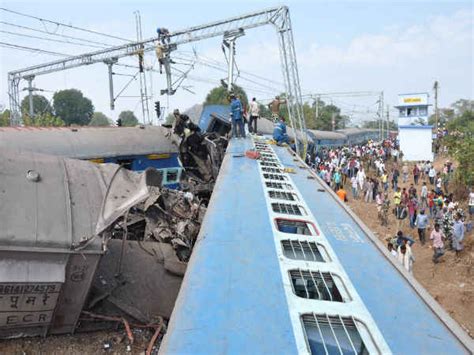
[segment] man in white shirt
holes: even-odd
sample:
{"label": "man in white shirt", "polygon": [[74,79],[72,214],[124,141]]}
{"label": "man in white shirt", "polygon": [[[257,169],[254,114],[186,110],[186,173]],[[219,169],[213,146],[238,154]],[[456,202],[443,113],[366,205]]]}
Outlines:
{"label": "man in white shirt", "polygon": [[257,102],[256,103],[256,98],[254,97],[251,102],[250,105],[250,115],[249,119],[248,128],[250,133],[257,133],[257,120],[259,117],[259,106]]}

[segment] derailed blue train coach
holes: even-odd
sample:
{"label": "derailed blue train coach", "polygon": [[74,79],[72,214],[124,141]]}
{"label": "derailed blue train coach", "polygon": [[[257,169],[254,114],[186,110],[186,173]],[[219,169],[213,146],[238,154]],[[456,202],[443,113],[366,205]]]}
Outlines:
{"label": "derailed blue train coach", "polygon": [[135,127],[0,127],[0,149],[6,149],[20,151],[28,151],[57,156],[91,161],[97,163],[114,163],[134,171],[142,171],[150,167],[157,169],[163,174],[163,185],[169,188],[178,188],[183,168],[179,159],[178,147],[170,137],[169,130],[163,127],[145,126]]}

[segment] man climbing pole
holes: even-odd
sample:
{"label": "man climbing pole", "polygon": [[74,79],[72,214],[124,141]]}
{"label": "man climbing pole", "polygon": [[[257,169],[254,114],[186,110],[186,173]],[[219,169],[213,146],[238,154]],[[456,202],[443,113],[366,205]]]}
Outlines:
{"label": "man climbing pole", "polygon": [[273,119],[277,119],[280,115],[279,116],[280,106],[281,104],[285,104],[286,102],[286,100],[281,100],[279,96],[276,96],[275,98],[268,106],[271,112],[272,116]]}

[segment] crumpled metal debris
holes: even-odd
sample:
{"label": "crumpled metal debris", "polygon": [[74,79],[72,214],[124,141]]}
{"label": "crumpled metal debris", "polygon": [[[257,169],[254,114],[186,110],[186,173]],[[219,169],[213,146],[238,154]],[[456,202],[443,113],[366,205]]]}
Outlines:
{"label": "crumpled metal debris", "polygon": [[148,186],[148,196],[132,206],[128,205],[129,209],[125,211],[114,223],[109,226],[112,231],[113,239],[123,239],[126,232],[125,239],[141,241],[155,241],[172,245],[180,261],[188,261],[190,257],[192,249],[197,238],[206,208],[199,199],[191,193],[152,186]]}

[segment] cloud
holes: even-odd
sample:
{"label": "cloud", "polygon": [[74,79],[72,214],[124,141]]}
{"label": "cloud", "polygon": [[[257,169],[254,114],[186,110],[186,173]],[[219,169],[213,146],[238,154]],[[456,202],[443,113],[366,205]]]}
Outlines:
{"label": "cloud", "polygon": [[473,19],[470,11],[465,10],[457,12],[450,16],[439,16],[429,19],[423,24],[419,24],[404,28],[398,26],[390,28],[387,33],[375,34],[364,34],[352,39],[347,47],[325,46],[320,46],[317,42],[312,44],[307,51],[300,52],[301,64],[304,68],[319,68],[330,65],[334,66],[343,65],[367,67],[380,67],[405,66],[414,61],[429,61],[431,56],[444,56],[448,52],[453,51],[458,54],[472,56],[473,26]]}

